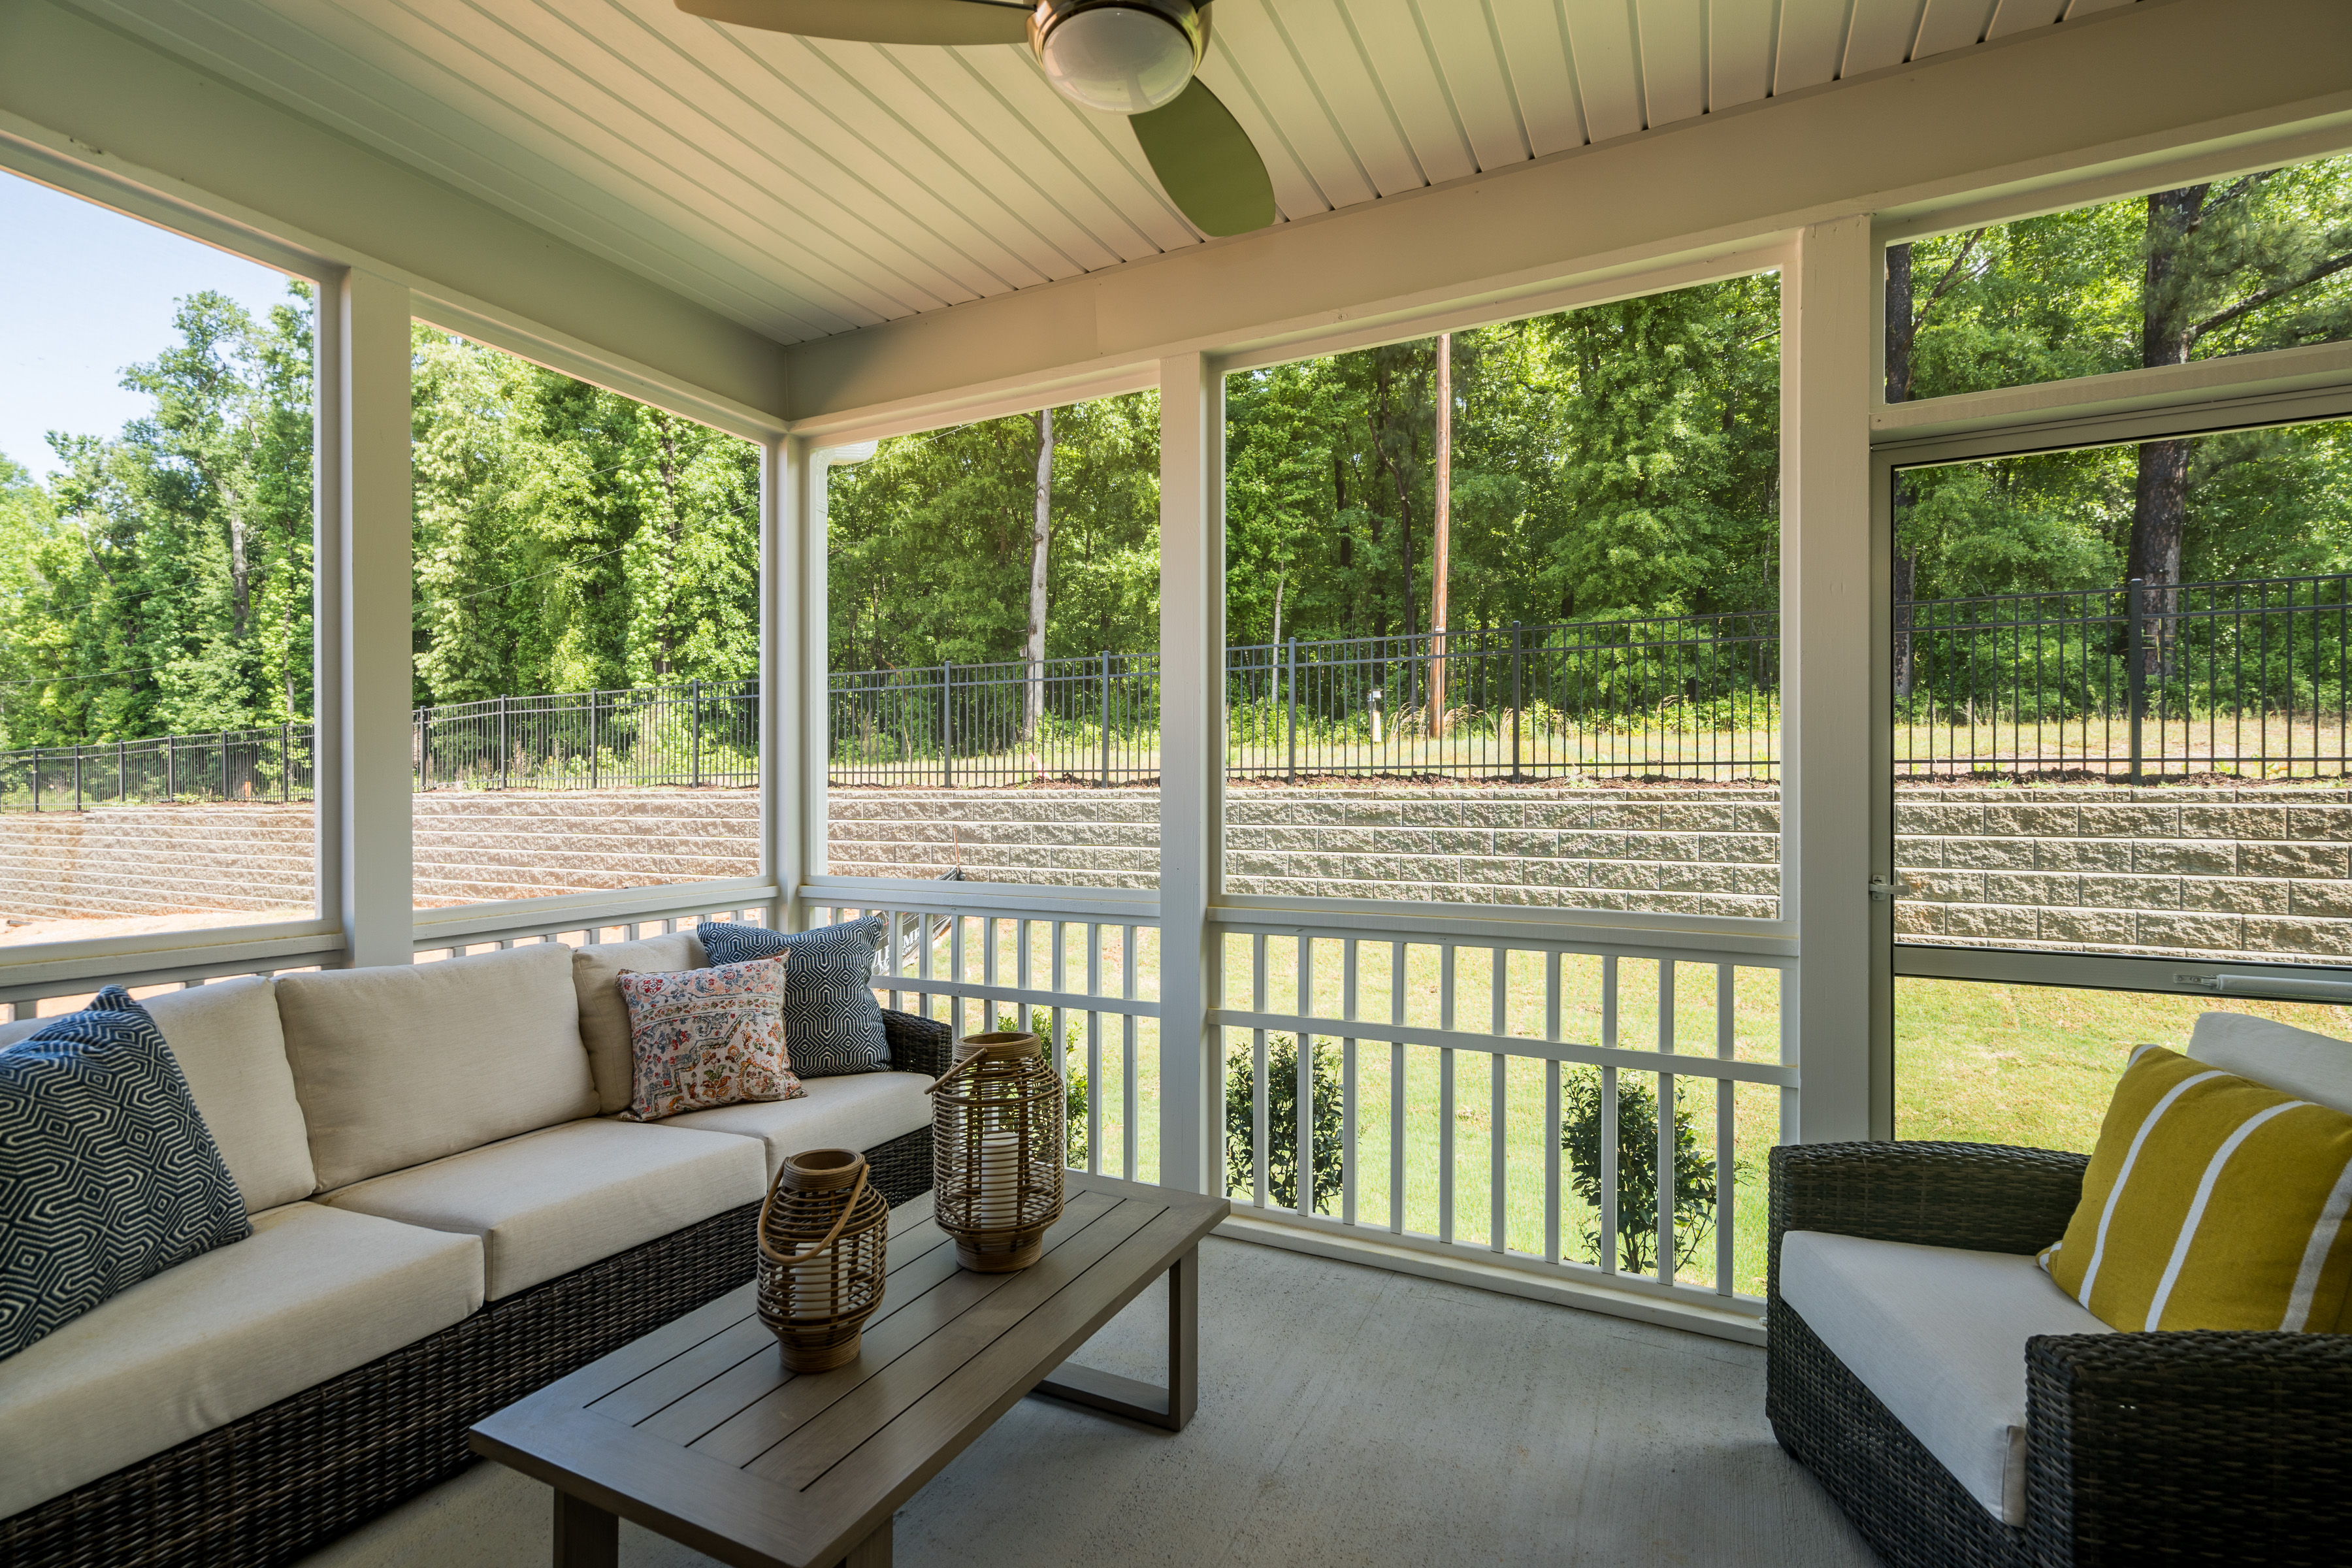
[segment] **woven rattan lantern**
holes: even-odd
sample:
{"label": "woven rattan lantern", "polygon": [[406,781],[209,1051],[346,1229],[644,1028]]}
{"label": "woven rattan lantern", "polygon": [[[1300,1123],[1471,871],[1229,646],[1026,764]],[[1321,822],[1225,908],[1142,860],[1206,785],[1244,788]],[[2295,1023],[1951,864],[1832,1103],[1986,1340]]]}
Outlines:
{"label": "woven rattan lantern", "polygon": [[823,1372],[844,1364],[858,1355],[863,1325],[883,1300],[888,1203],[869,1183],[865,1155],[850,1150],[828,1149],[796,1153],[783,1160],[759,1216],[758,1310],[762,1321],[780,1341],[785,1368],[796,1373]]}
{"label": "woven rattan lantern", "polygon": [[1043,1057],[1043,1041],[1032,1033],[971,1035],[959,1043],[957,1065],[933,1084],[935,1223],[956,1242],[959,1264],[974,1271],[997,1272],[1024,1268],[1041,1255],[1044,1232],[1061,1215],[1064,1200],[1064,1088]]}

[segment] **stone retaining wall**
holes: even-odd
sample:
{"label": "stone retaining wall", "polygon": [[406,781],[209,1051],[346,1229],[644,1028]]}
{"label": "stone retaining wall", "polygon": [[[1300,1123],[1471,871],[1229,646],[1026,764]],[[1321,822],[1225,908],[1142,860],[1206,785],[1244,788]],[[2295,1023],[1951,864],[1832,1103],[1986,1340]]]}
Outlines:
{"label": "stone retaining wall", "polygon": [[[1903,789],[1897,800],[1898,931],[1912,942],[2275,958],[2352,958],[2352,791],[2279,786],[2234,790]],[[1234,789],[1228,796],[1227,884],[1235,892],[1412,899],[1760,916],[1778,913],[1778,802],[1773,790],[1372,789]],[[749,791],[451,793],[419,797],[415,820],[419,902],[451,904],[751,874],[757,868],[756,801]],[[310,901],[311,808],[258,804],[0,814],[0,912],[22,918],[283,909]],[[831,866],[839,874],[929,878],[960,863],[971,879],[1145,889],[1157,881],[1157,789],[844,790],[832,794]]]}

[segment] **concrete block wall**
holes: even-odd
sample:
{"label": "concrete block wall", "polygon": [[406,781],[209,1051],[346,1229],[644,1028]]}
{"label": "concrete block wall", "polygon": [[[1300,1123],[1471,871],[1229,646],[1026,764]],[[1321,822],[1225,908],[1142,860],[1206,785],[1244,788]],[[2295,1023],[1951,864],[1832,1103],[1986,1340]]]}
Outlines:
{"label": "concrete block wall", "polygon": [[[2210,790],[1905,788],[1897,796],[1898,930],[1906,942],[2263,959],[2352,960],[2352,791],[2294,785]],[[1778,801],[1770,790],[1454,789],[1391,787],[1297,790],[1236,788],[1228,795],[1227,873],[1233,891],[1769,916],[1778,912]],[[418,901],[446,905],[755,873],[758,802],[749,790],[425,795],[416,802]],[[91,809],[82,813],[0,813],[0,914],[56,918],[305,908],[311,900],[312,812],[301,804]],[[835,790],[829,833],[835,871],[929,879],[959,863],[972,880],[1146,889],[1157,881],[1157,790]]]}
{"label": "concrete block wall", "polygon": [[[414,820],[417,902],[448,905],[757,874],[759,846],[756,796],[745,790],[539,793],[439,792],[416,797]],[[314,903],[314,819],[310,805],[296,804],[98,807],[84,812],[0,813],[0,913],[22,919],[134,916],[188,911],[306,910]]]}
{"label": "concrete block wall", "polygon": [[[1777,791],[1757,789],[1679,792],[1369,786],[1345,789],[1233,788],[1227,795],[1226,884],[1233,892],[1476,902],[1773,917],[1779,905]],[[843,875],[932,877],[959,863],[970,879],[1138,888],[1156,886],[1159,791],[1148,789],[997,791],[837,790],[829,795],[831,869]]]}
{"label": "concrete block wall", "polygon": [[2242,789],[1904,790],[1896,804],[1896,862],[1908,891],[1896,906],[1897,930],[1904,941],[2163,955],[2234,955],[2252,960],[2352,958],[2352,790],[2280,785]]}

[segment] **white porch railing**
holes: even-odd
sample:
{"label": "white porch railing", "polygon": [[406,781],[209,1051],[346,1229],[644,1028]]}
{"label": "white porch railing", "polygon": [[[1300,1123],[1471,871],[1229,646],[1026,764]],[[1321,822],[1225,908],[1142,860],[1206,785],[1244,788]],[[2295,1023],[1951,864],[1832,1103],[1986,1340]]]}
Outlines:
{"label": "white porch railing", "polygon": [[[887,1006],[948,1021],[959,1036],[1008,1025],[1026,1028],[1037,1024],[1057,1048],[1046,1053],[1067,1085],[1074,1071],[1083,1074],[1084,1136],[1071,1139],[1075,1168],[1148,1182],[1157,1181],[1160,1083],[1159,1068],[1158,931],[1155,922],[1097,910],[973,910],[968,895],[929,898],[893,895],[889,902],[810,899],[804,901],[813,926],[882,913],[892,933],[877,985]],[[1106,1131],[1116,1140],[1116,1159],[1106,1158]],[[1105,1079],[1107,1058],[1116,1076]]]}
{"label": "white porch railing", "polygon": [[[1232,909],[1219,910],[1225,1001],[1208,1016],[1221,1046],[1217,1124],[1236,1215],[1341,1242],[1350,1238],[1512,1270],[1538,1281],[1636,1294],[1752,1320],[1761,1306],[1766,1148],[1793,1133],[1799,1079],[1780,992],[1792,956],[1582,940],[1436,942],[1425,935],[1316,927]],[[988,889],[960,887],[939,894],[828,892],[804,900],[812,925],[881,913],[894,934],[877,986],[890,1005],[950,1021],[959,1034],[1011,1024],[1048,1034],[1064,1079],[1083,1074],[1085,1098],[1073,1094],[1073,1167],[1155,1181],[1159,1114],[1174,1086],[1160,1076],[1157,929],[1150,921],[1024,897],[990,905]],[[1629,1110],[1655,1146],[1635,1153],[1601,1133]],[[1596,1168],[1580,1168],[1563,1146],[1563,1125],[1579,1108]],[[1276,1058],[1296,1077],[1275,1082]]]}
{"label": "white porch railing", "polygon": [[[1256,1218],[1337,1236],[1353,1232],[1426,1253],[1479,1256],[1489,1265],[1751,1313],[1761,1306],[1764,1148],[1793,1133],[1798,1087],[1779,984],[1793,959],[1580,942],[1446,942],[1229,918],[1223,925],[1227,1002],[1210,1016],[1227,1048],[1226,1119],[1234,1203]],[[1319,1179],[1332,1094],[1322,1066],[1337,1051],[1338,1191]],[[1598,1167],[1580,1170],[1563,1157],[1571,1110]],[[1270,1190],[1270,1155],[1287,1148],[1289,1201]],[[1282,1039],[1295,1079],[1274,1084],[1269,1037]],[[1650,1150],[1622,1144],[1630,1121],[1652,1121]],[[1272,1103],[1287,1100],[1288,1125],[1274,1124]],[[1648,1110],[1625,1097],[1639,1083]]]}

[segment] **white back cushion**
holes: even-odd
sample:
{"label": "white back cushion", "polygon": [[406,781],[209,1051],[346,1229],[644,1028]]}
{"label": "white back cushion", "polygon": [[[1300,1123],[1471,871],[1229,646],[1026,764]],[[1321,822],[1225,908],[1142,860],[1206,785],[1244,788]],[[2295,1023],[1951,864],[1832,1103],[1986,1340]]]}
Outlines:
{"label": "white back cushion", "polygon": [[[302,1110],[297,1097],[271,980],[249,975],[142,999],[177,1061],[195,1104],[251,1214],[308,1197],[317,1186]],[[51,1019],[34,1019],[0,1027],[0,1047],[26,1037]]]}
{"label": "white back cushion", "polygon": [[2198,1019],[2187,1054],[2191,1058],[2334,1110],[2352,1114],[2352,1043],[2258,1017],[2234,1013],[2207,1012]]}
{"label": "white back cushion", "polygon": [[580,1034],[570,949],[552,942],[433,963],[280,976],[276,985],[289,1059],[320,1185],[325,1191],[595,1112],[599,1102]]}
{"label": "white back cushion", "polygon": [[709,966],[698,937],[689,931],[572,950],[572,963],[582,1039],[589,1056],[603,1112],[609,1114],[627,1108],[633,1094],[633,1036],[629,1012],[614,981],[622,972],[668,973]]}

